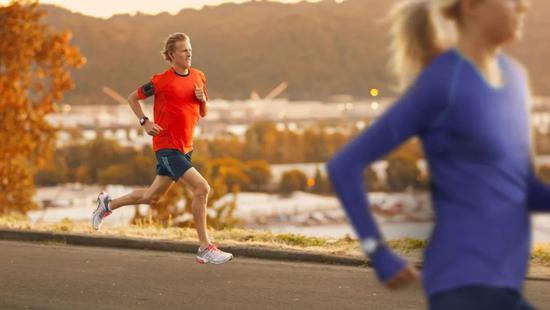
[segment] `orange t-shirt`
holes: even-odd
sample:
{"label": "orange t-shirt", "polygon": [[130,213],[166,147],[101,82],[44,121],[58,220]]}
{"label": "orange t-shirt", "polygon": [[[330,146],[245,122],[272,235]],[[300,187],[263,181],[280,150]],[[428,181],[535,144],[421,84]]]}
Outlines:
{"label": "orange t-shirt", "polygon": [[[204,73],[191,67],[187,75],[178,74],[172,67],[164,72],[153,76],[150,82],[140,87],[137,92],[140,101],[150,96],[154,95],[154,122],[164,129],[153,138],[153,149],[155,152],[161,149],[177,149],[185,154],[193,150],[193,136],[196,125],[201,115],[201,102],[195,96],[195,85],[203,89],[207,99],[206,84],[206,79]],[[204,105],[202,108],[205,111]]]}

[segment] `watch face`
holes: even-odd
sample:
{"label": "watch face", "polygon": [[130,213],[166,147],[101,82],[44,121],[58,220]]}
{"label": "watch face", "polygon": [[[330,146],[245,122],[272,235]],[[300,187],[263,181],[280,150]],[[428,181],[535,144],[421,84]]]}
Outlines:
{"label": "watch face", "polygon": [[371,254],[372,253],[376,250],[378,246],[378,242],[376,239],[372,238],[368,238],[364,240],[362,244],[364,250],[367,254]]}

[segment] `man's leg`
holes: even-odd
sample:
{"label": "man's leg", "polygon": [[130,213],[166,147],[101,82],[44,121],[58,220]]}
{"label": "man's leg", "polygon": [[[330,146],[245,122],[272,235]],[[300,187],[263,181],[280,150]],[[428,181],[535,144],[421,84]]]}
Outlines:
{"label": "man's leg", "polygon": [[189,188],[193,194],[191,206],[194,220],[199,240],[200,247],[203,249],[208,247],[210,243],[207,232],[207,219],[206,213],[208,197],[210,191],[210,187],[208,183],[200,173],[194,168],[189,168],[180,179],[180,181]]}
{"label": "man's leg", "polygon": [[193,194],[192,203],[192,211],[198,236],[199,238],[200,246],[197,255],[197,262],[203,264],[209,263],[216,264],[222,264],[232,260],[233,256],[231,253],[224,252],[218,249],[215,245],[211,244],[207,234],[207,206],[208,196],[211,190],[209,184],[195,168],[189,168],[180,179],[182,183],[192,190]]}
{"label": "man's leg", "polygon": [[149,188],[138,189],[128,194],[118,198],[111,200],[109,206],[111,210],[114,210],[127,205],[146,204],[155,205],[169,188],[172,185],[173,181],[170,177],[166,176],[157,175],[152,184]]}
{"label": "man's leg", "polygon": [[99,230],[104,218],[111,214],[113,210],[126,205],[147,204],[153,205],[157,203],[173,182],[172,178],[165,176],[157,175],[151,186],[146,189],[139,189],[119,198],[111,200],[108,194],[104,192],[100,193],[97,200],[97,206],[92,215],[91,224],[93,229]]}

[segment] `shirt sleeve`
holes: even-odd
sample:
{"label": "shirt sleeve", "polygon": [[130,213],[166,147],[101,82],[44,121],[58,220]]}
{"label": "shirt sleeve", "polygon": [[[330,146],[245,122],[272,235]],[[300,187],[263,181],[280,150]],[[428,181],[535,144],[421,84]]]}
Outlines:
{"label": "shirt sleeve", "polygon": [[[449,81],[448,71],[439,73],[426,69],[404,95],[387,111],[365,131],[339,151],[327,164],[327,170],[335,191],[358,237],[362,240],[372,238],[381,241],[382,237],[370,210],[368,199],[365,194],[363,172],[366,167],[386,154],[413,136],[425,133],[443,117],[449,103],[448,88],[445,81]],[[398,257],[385,246],[376,251],[370,258],[380,280],[384,281],[390,278],[404,267],[405,261]]]}
{"label": "shirt sleeve", "polygon": [[542,181],[535,175],[534,171],[532,171],[529,180],[528,184],[527,205],[528,209],[534,212],[550,212],[550,187]]}

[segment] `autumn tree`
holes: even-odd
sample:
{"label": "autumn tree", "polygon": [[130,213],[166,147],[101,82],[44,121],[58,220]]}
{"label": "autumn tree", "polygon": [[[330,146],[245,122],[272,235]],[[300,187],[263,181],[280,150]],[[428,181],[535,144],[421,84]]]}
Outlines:
{"label": "autumn tree", "polygon": [[536,130],[533,131],[534,145],[536,153],[537,154],[550,154],[550,134],[548,133],[542,133]]}
{"label": "autumn tree", "polygon": [[409,187],[416,188],[425,188],[427,180],[424,180],[421,172],[417,165],[418,160],[423,157],[421,147],[418,139],[413,139],[406,143],[387,156],[388,166],[386,169],[387,177],[387,186],[389,191],[396,192],[403,191]]}
{"label": "autumn tree", "polygon": [[317,168],[313,179],[314,180],[312,188],[312,192],[322,194],[332,194],[333,192],[332,186],[327,176],[323,174],[319,168]]}
{"label": "autumn tree", "polygon": [[550,183],[550,166],[546,165],[544,165],[539,167],[538,166],[537,173],[538,177],[544,182],[546,183]]}
{"label": "autumn tree", "polygon": [[41,165],[51,159],[51,150],[54,144],[56,129],[46,120],[49,114],[56,112],[58,103],[62,100],[64,92],[74,87],[69,70],[83,65],[85,61],[78,49],[70,44],[71,34],[67,31],[58,33],[51,30],[41,21],[45,14],[38,9],[38,2],[14,1],[5,6],[0,6],[0,70],[0,152],[0,214],[12,211],[25,212],[35,207],[33,202],[34,186],[32,168],[37,165]]}
{"label": "autumn tree", "polygon": [[282,178],[280,184],[280,192],[284,194],[289,194],[295,191],[305,191],[307,187],[307,177],[301,170],[293,169],[295,170],[290,170],[283,173]]}
{"label": "autumn tree", "polygon": [[364,174],[364,183],[365,183],[368,190],[368,191],[375,192],[385,191],[386,189],[382,181],[378,176],[376,172],[371,165],[365,169]]}
{"label": "autumn tree", "polygon": [[261,191],[270,181],[272,177],[271,169],[267,161],[263,160],[255,160],[251,161],[245,162],[245,174],[249,177],[250,181],[250,186],[247,190],[257,191]]}

